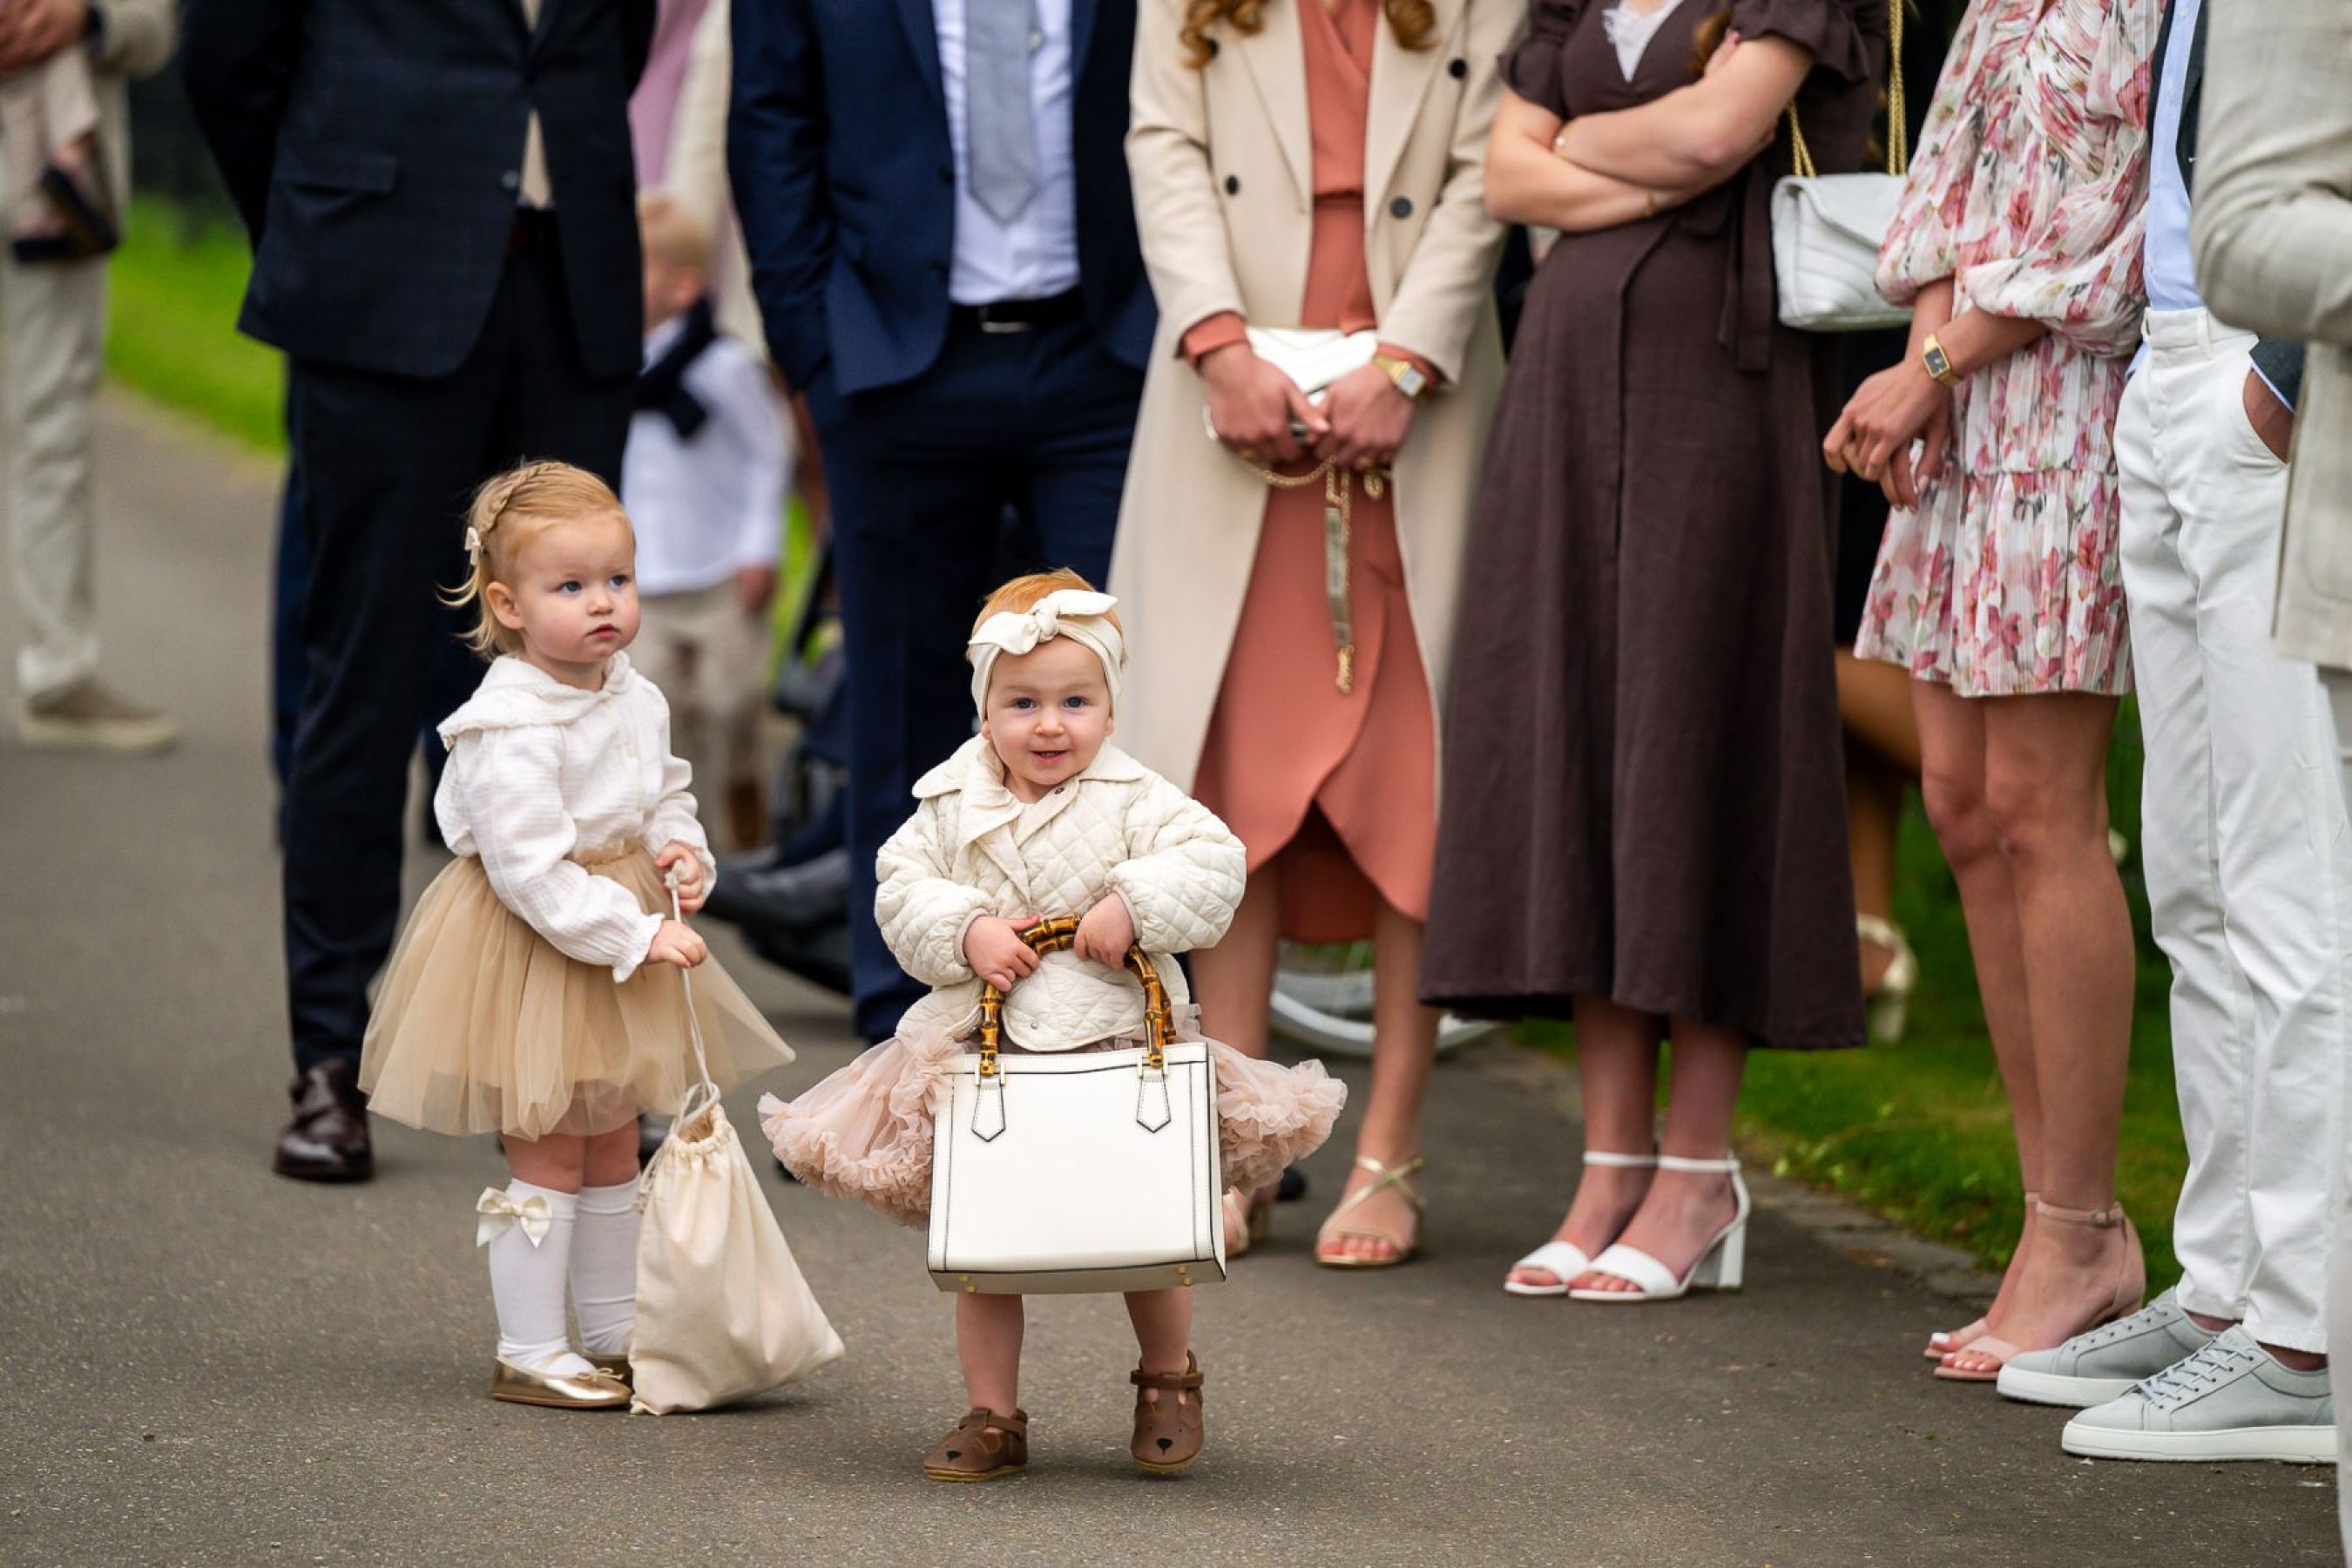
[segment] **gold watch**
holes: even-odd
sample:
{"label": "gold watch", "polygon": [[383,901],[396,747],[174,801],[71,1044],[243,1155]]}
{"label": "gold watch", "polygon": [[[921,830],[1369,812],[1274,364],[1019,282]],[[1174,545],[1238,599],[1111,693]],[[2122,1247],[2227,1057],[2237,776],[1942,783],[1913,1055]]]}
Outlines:
{"label": "gold watch", "polygon": [[1375,354],[1371,363],[1383,372],[1402,394],[1417,402],[1428,392],[1430,385],[1428,377],[1411,362],[1386,355]]}
{"label": "gold watch", "polygon": [[1924,368],[1933,380],[1945,386],[1956,386],[1963,379],[1952,364],[1948,356],[1936,335],[1931,333],[1924,341],[1921,353]]}

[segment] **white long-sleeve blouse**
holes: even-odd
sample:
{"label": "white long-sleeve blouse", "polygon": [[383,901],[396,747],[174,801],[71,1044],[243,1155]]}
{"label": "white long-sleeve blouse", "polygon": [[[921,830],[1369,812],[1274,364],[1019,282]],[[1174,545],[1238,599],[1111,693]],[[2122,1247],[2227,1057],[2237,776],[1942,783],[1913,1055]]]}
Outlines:
{"label": "white long-sleeve blouse", "polygon": [[621,883],[592,874],[581,862],[638,847],[656,855],[673,839],[690,845],[704,868],[707,888],[715,885],[716,868],[690,793],[690,767],[670,752],[668,706],[659,690],[615,653],[601,689],[589,691],[565,684],[518,657],[495,659],[474,696],[438,727],[450,755],[434,804],[444,841],[458,856],[477,856],[496,896],[557,949],[574,960],[611,967],[616,982],[627,980],[643,961],[664,916],[646,911]]}

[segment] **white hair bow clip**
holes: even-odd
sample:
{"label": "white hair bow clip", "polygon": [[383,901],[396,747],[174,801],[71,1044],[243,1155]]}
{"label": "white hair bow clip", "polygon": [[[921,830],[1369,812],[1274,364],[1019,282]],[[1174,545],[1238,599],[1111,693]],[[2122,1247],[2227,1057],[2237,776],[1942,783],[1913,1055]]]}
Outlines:
{"label": "white hair bow clip", "polygon": [[477,1203],[478,1222],[477,1247],[486,1246],[518,1223],[534,1249],[541,1244],[551,1226],[552,1214],[546,1196],[535,1194],[519,1202],[509,1193],[499,1188],[487,1187]]}
{"label": "white hair bow clip", "polygon": [[483,550],[483,544],[479,532],[474,526],[469,524],[467,528],[464,538],[464,544],[470,561],[478,561]]}

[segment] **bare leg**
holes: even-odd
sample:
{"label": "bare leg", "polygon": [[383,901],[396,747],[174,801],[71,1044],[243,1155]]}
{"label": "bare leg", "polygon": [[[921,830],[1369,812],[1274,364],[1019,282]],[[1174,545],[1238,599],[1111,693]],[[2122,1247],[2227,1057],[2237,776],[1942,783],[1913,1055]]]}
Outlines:
{"label": "bare leg", "polygon": [[[1375,1039],[1370,1090],[1356,1144],[1357,1152],[1391,1169],[1420,1152],[1423,1099],[1434,1058],[1439,1013],[1418,1004],[1417,994],[1424,936],[1424,925],[1382,901],[1375,924]],[[1345,1225],[1402,1237],[1415,1235],[1419,1215],[1410,1200],[1393,1185],[1349,1211]],[[1378,1236],[1346,1236],[1318,1246],[1322,1255],[1377,1258],[1396,1257],[1401,1248]],[[1375,1173],[1359,1165],[1352,1170],[1345,1191],[1351,1192],[1375,1179]]]}
{"label": "bare leg", "polygon": [[[1677,1018],[1672,1027],[1671,1081],[1661,1152],[1684,1158],[1718,1160],[1730,1153],[1732,1120],[1747,1055],[1746,1040],[1736,1030]],[[1653,1257],[1678,1277],[1687,1274],[1714,1237],[1737,1215],[1737,1201],[1728,1173],[1661,1171],[1655,1176],[1619,1240]],[[1640,1288],[1613,1275],[1592,1271],[1574,1282],[1577,1288],[1633,1292]]]}
{"label": "bare leg", "polygon": [[1018,1408],[1018,1377],[1024,1327],[1024,1299],[1019,1296],[969,1294],[956,1297],[957,1350],[970,1406],[985,1408],[998,1415],[1010,1415]]}
{"label": "bare leg", "polygon": [[[1280,855],[1249,877],[1243,900],[1224,937],[1216,946],[1193,952],[1189,973],[1206,1032],[1248,1056],[1261,1059],[1266,1055],[1270,1001],[1278,957]],[[1246,1243],[1246,1217],[1237,1212],[1271,1196],[1235,1192],[1223,1206],[1227,1254],[1237,1255]]]}
{"label": "bare leg", "polygon": [[[1655,1112],[1659,1021],[1599,996],[1586,996],[1575,1001],[1574,1018],[1587,1150],[1646,1155],[1656,1146]],[[1591,1257],[1617,1238],[1650,1188],[1653,1171],[1585,1165],[1569,1209],[1553,1238],[1577,1247]],[[1518,1283],[1547,1289],[1562,1283],[1550,1269],[1517,1268],[1508,1278]]]}
{"label": "bare leg", "polygon": [[[2093,694],[2064,693],[1987,702],[1985,795],[2009,870],[2018,911],[2041,1128],[2040,1192],[2054,1206],[2104,1209],[2114,1198],[2116,1142],[2129,1046],[2134,963],[2128,912],[2107,845],[2104,765],[2116,702]],[[2089,1325],[2112,1300],[2119,1264],[2135,1243],[2123,1230],[2047,1224],[2037,1226],[2023,1273],[1990,1317],[1993,1333],[2025,1349],[2054,1344]],[[1976,1371],[1998,1364],[1989,1356],[1961,1355],[1953,1364]]]}
{"label": "bare leg", "polygon": [[513,1175],[522,1182],[554,1192],[577,1194],[583,1185],[588,1140],[573,1135],[547,1134],[534,1141],[510,1136],[504,1141],[507,1158]]}
{"label": "bare leg", "polygon": [[612,1186],[634,1181],[639,1173],[637,1126],[634,1119],[604,1133],[583,1139],[583,1183],[589,1186]]}
{"label": "bare leg", "polygon": [[1179,1289],[1128,1292],[1124,1299],[1138,1342],[1141,1368],[1148,1372],[1183,1373],[1187,1368],[1193,1313],[1191,1290]]}
{"label": "bare leg", "polygon": [[1874,659],[1858,658],[1849,647],[1837,649],[1835,666],[1840,713],[1850,752],[1857,742],[1879,759],[1912,779],[1922,773],[1922,740],[1911,689],[1914,683],[1899,666]]}

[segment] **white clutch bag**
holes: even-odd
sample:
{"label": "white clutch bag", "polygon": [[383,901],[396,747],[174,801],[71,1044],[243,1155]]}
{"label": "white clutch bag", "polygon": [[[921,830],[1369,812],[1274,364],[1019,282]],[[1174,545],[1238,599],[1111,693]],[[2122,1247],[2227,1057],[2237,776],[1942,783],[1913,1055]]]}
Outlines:
{"label": "white clutch bag", "polygon": [[[1138,1049],[1007,1056],[1000,1055],[1002,994],[991,987],[982,992],[981,1053],[963,1061],[933,1099],[934,1139],[928,1266],[939,1289],[960,1293],[1019,1294],[1147,1290],[1215,1282],[1225,1278],[1214,1074],[1205,1042],[1171,1043],[1171,1013],[1163,987],[1148,956],[1134,948],[1126,962],[1146,991],[1148,1044]],[[1040,953],[1070,947],[1078,921],[1064,917],[1032,928],[1024,936]]]}
{"label": "white clutch bag", "polygon": [[1377,332],[1369,329],[1350,333],[1333,329],[1280,329],[1252,326],[1245,330],[1255,354],[1281,370],[1313,400],[1318,399],[1337,380],[1373,361],[1379,342]]}
{"label": "white clutch bag", "polygon": [[1881,249],[1900,198],[1907,160],[1907,134],[1901,68],[1902,3],[1891,0],[1887,163],[1886,172],[1820,176],[1801,133],[1793,103],[1787,111],[1795,174],[1778,182],[1769,200],[1779,319],[1789,327],[1819,331],[1855,331],[1906,325],[1911,310],[1889,302],[1878,292],[1875,279]]}

